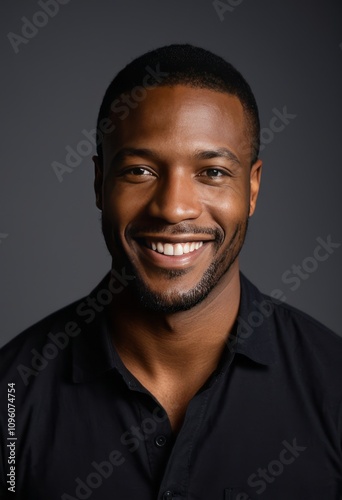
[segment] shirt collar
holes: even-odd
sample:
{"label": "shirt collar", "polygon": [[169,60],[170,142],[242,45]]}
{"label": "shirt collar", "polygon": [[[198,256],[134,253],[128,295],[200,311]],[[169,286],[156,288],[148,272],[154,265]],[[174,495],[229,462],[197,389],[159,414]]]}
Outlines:
{"label": "shirt collar", "polygon": [[[257,363],[268,365],[276,362],[275,352],[271,332],[270,321],[273,315],[274,305],[270,299],[263,294],[240,272],[241,294],[239,312],[235,327],[227,340],[227,347],[229,351],[244,355]],[[82,332],[72,339],[73,364],[72,369],[73,382],[84,382],[92,380],[115,368],[122,374],[123,370],[122,364],[111,342],[106,321],[104,310],[97,313],[93,320],[81,325],[80,318],[77,320]],[[88,297],[97,297],[99,290],[108,289],[107,285],[110,273],[109,272]],[[88,296],[80,301],[76,310],[85,310]],[[83,309],[79,307],[84,303]]]}
{"label": "shirt collar", "polygon": [[272,333],[273,329],[271,326],[273,322],[272,319],[274,312],[275,305],[269,297],[264,295],[240,272],[241,294],[239,311],[234,330],[228,338],[227,345],[231,351],[244,355],[256,362],[265,365],[270,365],[276,363],[276,357]]}

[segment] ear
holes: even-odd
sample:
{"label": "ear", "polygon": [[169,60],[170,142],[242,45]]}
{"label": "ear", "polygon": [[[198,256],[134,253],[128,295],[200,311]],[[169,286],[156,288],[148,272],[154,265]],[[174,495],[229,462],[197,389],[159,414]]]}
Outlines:
{"label": "ear", "polygon": [[94,187],[96,198],[96,205],[98,209],[102,210],[102,198],[103,176],[103,166],[98,156],[94,155],[92,158],[94,163],[95,170]]}
{"label": "ear", "polygon": [[249,216],[252,216],[255,210],[258,195],[260,186],[262,167],[262,160],[258,159],[251,167],[250,176],[250,207]]}

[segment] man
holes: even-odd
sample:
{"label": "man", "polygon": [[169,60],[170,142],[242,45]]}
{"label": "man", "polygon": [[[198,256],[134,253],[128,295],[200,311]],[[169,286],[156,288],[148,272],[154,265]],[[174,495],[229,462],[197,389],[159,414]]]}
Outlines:
{"label": "man", "polygon": [[103,235],[112,258],[112,271],[89,296],[42,320],[9,343],[1,352],[2,390],[2,498],[8,498],[16,491],[17,498],[41,500],[100,499],[194,499],[336,500],[342,497],[341,458],[341,339],[311,318],[289,306],[261,294],[240,272],[238,258],[258,196],[262,163],[258,157],[259,121],[256,102],[248,84],[230,64],[206,50],[187,45],[173,45],[152,51],[133,61],[116,76],[104,96],[97,123],[97,154],[94,158],[96,203],[102,214]]}

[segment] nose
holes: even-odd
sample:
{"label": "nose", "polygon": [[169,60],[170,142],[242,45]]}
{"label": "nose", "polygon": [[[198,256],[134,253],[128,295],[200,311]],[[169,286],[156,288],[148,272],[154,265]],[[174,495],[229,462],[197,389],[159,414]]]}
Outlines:
{"label": "nose", "polygon": [[175,168],[171,173],[159,179],[149,206],[149,215],[155,218],[162,219],[170,224],[175,224],[185,220],[198,218],[202,211],[202,205],[200,200],[198,188],[195,181],[190,174],[181,171]]}

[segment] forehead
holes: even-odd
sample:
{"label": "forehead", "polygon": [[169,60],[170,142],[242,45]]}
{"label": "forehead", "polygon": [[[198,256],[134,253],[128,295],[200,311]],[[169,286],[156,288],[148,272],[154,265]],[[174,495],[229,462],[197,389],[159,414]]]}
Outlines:
{"label": "forehead", "polygon": [[237,97],[227,93],[181,85],[170,86],[162,86],[147,90],[143,99],[135,103],[132,94],[126,93],[130,100],[118,98],[109,116],[115,127],[115,131],[104,139],[104,152],[114,152],[123,147],[157,147],[161,149],[166,149],[185,154],[189,150],[204,146],[229,147],[237,154],[241,148],[241,144],[246,141],[246,118],[241,102]]}

